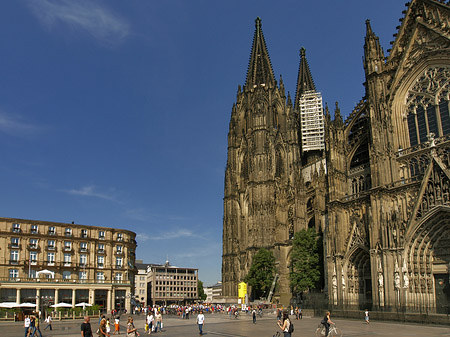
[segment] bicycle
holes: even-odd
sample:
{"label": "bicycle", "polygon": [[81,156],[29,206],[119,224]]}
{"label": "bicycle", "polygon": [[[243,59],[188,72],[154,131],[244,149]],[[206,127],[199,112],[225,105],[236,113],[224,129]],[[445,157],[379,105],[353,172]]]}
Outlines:
{"label": "bicycle", "polygon": [[281,337],[281,334],[278,330],[275,335],[272,336],[274,337]]}
{"label": "bicycle", "polygon": [[[343,334],[341,329],[337,328],[336,325],[331,325],[329,331],[328,336],[331,337],[342,337]],[[321,323],[319,323],[318,328],[317,328],[315,333],[317,337],[325,337],[325,326]]]}

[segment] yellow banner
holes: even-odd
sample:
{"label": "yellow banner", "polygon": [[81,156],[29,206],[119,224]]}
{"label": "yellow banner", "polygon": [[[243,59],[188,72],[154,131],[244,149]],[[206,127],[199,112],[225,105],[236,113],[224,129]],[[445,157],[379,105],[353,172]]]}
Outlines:
{"label": "yellow banner", "polygon": [[245,297],[247,293],[247,284],[244,282],[242,282],[238,284],[238,294],[239,298],[245,298]]}

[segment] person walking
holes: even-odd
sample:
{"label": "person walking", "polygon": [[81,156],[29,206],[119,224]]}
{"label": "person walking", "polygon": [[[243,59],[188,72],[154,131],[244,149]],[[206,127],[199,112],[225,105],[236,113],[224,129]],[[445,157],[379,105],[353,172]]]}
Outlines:
{"label": "person walking", "polygon": [[256,310],[257,309],[253,308],[252,313],[253,323],[256,324]]}
{"label": "person walking", "polygon": [[197,322],[199,330],[199,335],[202,336],[203,334],[203,327],[205,318],[203,312],[203,310],[200,310],[200,312],[197,317]]}
{"label": "person walking", "polygon": [[43,329],[46,330],[48,328],[50,328],[50,331],[52,331],[52,319],[51,315],[48,315],[45,320],[45,321],[47,324],[45,328]]}
{"label": "person walking", "polygon": [[367,308],[365,311],[365,320],[366,324],[370,324],[369,319],[369,312]]}
{"label": "person walking", "polygon": [[162,315],[160,311],[158,311],[155,316],[156,323],[155,332],[155,334],[158,330],[158,327],[161,333],[162,330]]}
{"label": "person walking", "polygon": [[35,324],[34,335],[37,337],[39,333],[39,337],[42,337],[42,334],[40,330],[40,322],[38,317],[34,316],[35,318]]}
{"label": "person walking", "polygon": [[285,311],[287,312],[283,312],[283,321],[279,320],[278,321],[277,323],[279,327],[284,334],[284,337],[291,337],[290,327],[292,323],[291,322],[289,316],[289,312]]}
{"label": "person walking", "polygon": [[139,332],[137,330],[134,325],[133,320],[134,319],[130,316],[128,317],[127,326],[127,337],[133,337],[140,336]]}
{"label": "person walking", "polygon": [[120,320],[119,316],[116,316],[114,322],[115,330],[113,334],[120,334]]}
{"label": "person walking", "polygon": [[27,337],[29,333],[31,321],[28,315],[25,315],[24,318],[24,326],[25,332],[24,336]]}
{"label": "person walking", "polygon": [[81,325],[81,337],[93,337],[89,316],[84,316],[84,320],[82,324]]}
{"label": "person walking", "polygon": [[151,311],[149,311],[147,317],[148,333],[149,334],[151,334],[152,330],[156,329],[155,328],[154,325],[154,321],[153,312]]}

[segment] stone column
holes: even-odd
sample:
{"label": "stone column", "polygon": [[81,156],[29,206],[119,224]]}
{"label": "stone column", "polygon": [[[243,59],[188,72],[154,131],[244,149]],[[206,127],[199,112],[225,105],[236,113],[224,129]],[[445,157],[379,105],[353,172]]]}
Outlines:
{"label": "stone column", "polygon": [[76,303],[76,289],[72,289],[72,306],[74,307]]}
{"label": "stone column", "polygon": [[[40,288],[37,288],[36,291],[36,312],[39,312],[41,307],[40,290]],[[42,312],[41,314],[43,314]]]}
{"label": "stone column", "polygon": [[131,289],[127,289],[126,291],[125,302],[125,308],[127,311],[127,312],[131,314]]}
{"label": "stone column", "polygon": [[20,304],[21,289],[19,288],[17,288],[16,291],[16,303],[19,304]]}
{"label": "stone column", "polygon": [[93,289],[89,289],[89,303],[93,305],[95,304],[95,293]]}
{"label": "stone column", "polygon": [[56,288],[55,290],[55,294],[54,303],[55,304],[59,303],[59,289]]}
{"label": "stone column", "polygon": [[111,307],[111,299],[112,293],[111,289],[108,289],[107,294],[107,313],[111,312],[112,308]]}
{"label": "stone column", "polygon": [[115,288],[113,287],[111,291],[112,294],[111,295],[112,302],[111,305],[111,310],[115,309],[116,305],[114,304],[116,303],[115,300],[116,295],[115,294]]}

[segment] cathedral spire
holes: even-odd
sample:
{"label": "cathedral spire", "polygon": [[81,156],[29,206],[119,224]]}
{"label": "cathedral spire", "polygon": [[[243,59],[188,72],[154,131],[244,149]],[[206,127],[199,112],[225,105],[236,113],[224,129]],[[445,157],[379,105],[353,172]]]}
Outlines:
{"label": "cathedral spire", "polygon": [[384,66],[384,53],[382,49],[379,41],[379,37],[373,32],[370,22],[370,20],[366,20],[366,32],[364,48],[364,67],[366,76],[371,74],[375,72],[377,73],[382,71]]}
{"label": "cathedral spire", "polygon": [[269,55],[267,49],[261,26],[261,20],[258,16],[255,21],[255,31],[249,64],[247,74],[246,82],[245,86],[248,88],[258,85],[262,84],[266,84],[266,85],[275,83],[275,79]]}
{"label": "cathedral spire", "polygon": [[306,57],[306,51],[303,46],[300,50],[300,63],[298,75],[296,92],[294,104],[296,109],[298,106],[298,101],[301,95],[308,91],[316,91],[315,85],[314,83]]}

